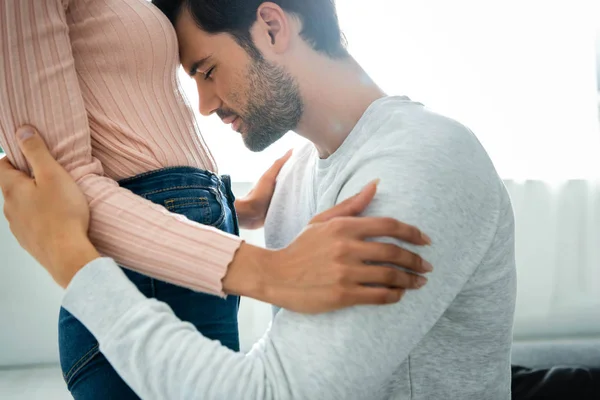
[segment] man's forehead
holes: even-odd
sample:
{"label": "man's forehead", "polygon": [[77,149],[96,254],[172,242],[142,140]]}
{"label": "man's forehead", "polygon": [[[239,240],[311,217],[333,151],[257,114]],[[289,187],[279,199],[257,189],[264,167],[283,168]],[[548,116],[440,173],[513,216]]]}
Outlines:
{"label": "man's forehead", "polygon": [[176,20],[175,29],[177,34],[179,50],[180,61],[185,64],[187,58],[192,56],[195,58],[199,57],[201,58],[205,57],[203,49],[207,46],[202,39],[203,33],[191,18],[184,15],[182,15]]}
{"label": "man's forehead", "polygon": [[175,24],[175,30],[179,41],[180,47],[189,48],[203,46],[209,46],[213,40],[220,35],[211,34],[201,29],[187,11],[186,14],[181,15],[177,20]]}

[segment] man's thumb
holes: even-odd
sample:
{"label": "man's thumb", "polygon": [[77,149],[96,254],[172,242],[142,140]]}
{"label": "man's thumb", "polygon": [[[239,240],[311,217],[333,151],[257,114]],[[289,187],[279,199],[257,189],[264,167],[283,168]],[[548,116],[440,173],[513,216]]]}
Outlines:
{"label": "man's thumb", "polygon": [[17,129],[17,134],[19,146],[22,152],[32,169],[33,175],[39,175],[36,173],[47,168],[55,163],[55,162],[46,145],[42,138],[34,127],[27,125]]}

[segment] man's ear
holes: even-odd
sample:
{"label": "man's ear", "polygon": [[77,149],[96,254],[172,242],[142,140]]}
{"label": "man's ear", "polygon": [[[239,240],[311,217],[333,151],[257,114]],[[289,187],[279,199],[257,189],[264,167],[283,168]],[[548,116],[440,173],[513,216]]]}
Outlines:
{"label": "man's ear", "polygon": [[257,32],[261,36],[257,39],[261,40],[261,45],[269,48],[273,53],[280,54],[288,50],[292,37],[292,33],[293,27],[291,23],[289,15],[277,4],[270,2],[266,2],[261,4],[257,11]]}

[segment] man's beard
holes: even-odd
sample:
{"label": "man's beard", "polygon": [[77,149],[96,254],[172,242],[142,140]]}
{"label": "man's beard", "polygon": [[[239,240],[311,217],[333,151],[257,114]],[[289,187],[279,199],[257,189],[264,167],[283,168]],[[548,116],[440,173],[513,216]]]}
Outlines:
{"label": "man's beard", "polygon": [[299,86],[292,76],[282,67],[274,65],[262,59],[253,59],[247,74],[248,82],[247,106],[242,119],[245,133],[243,136],[245,144],[251,151],[258,152],[262,151],[277,141],[289,131],[296,129],[303,114],[304,106],[300,93]]}

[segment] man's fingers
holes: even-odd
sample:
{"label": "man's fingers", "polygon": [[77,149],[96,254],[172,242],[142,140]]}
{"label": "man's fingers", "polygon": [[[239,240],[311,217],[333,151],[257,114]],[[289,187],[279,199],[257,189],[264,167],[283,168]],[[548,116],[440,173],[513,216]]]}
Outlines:
{"label": "man's fingers", "polygon": [[341,217],[354,216],[359,214],[364,211],[373,199],[376,193],[379,180],[375,180],[367,185],[357,194],[336,205],[336,206],[325,211],[314,217],[311,221],[311,223],[320,223],[325,222],[334,218]]}
{"label": "man's fingers", "polygon": [[358,242],[355,246],[356,253],[362,262],[390,264],[409,269],[418,273],[428,273],[433,271],[433,266],[419,255],[393,244],[374,242]]}
{"label": "man's fingers", "polygon": [[411,225],[403,223],[392,218],[378,217],[364,217],[362,218],[346,218],[338,222],[341,230],[347,231],[357,238],[362,239],[378,237],[392,237],[410,243],[418,245],[427,245],[431,244],[431,239],[417,228]]}
{"label": "man's fingers", "polygon": [[280,158],[273,164],[276,165],[280,168],[289,160],[293,153],[293,149],[290,149]]}
{"label": "man's fingers", "polygon": [[10,162],[9,163],[8,157],[4,157],[0,159],[0,183],[2,180],[3,175],[10,171],[16,170],[15,169]]}
{"label": "man's fingers", "polygon": [[281,170],[287,161],[288,161],[294,152],[291,148],[284,156],[275,161],[273,165],[267,170],[263,176],[270,181],[274,183]]}
{"label": "man's fingers", "polygon": [[32,169],[34,176],[38,176],[40,172],[48,170],[58,165],[58,164],[52,156],[42,138],[34,127],[30,126],[24,126],[18,129],[17,134],[20,149],[24,155]]}
{"label": "man's fingers", "polygon": [[29,179],[26,175],[12,166],[7,157],[2,158],[4,159],[0,159],[0,188],[5,198],[8,197],[8,194],[20,179]]}

